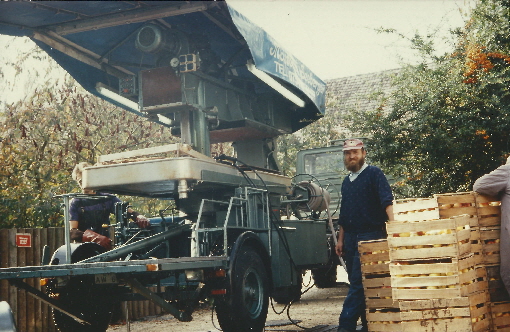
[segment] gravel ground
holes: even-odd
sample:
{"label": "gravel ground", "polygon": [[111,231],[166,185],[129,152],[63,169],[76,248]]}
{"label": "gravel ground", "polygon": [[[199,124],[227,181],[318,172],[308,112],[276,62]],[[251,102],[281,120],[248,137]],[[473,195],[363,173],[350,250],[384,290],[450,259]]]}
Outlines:
{"label": "gravel ground", "polygon": [[[304,278],[304,285],[302,291],[310,289],[303,294],[300,301],[293,304],[288,310],[282,305],[274,303],[274,311],[270,305],[266,325],[266,331],[302,331],[306,328],[311,328],[321,325],[337,325],[339,313],[348,290],[346,274],[342,267],[338,267],[337,287],[324,289],[319,289],[314,286],[310,288],[313,283],[309,273]],[[219,331],[219,325],[217,321],[216,316],[208,306],[194,311],[192,322],[180,322],[171,315],[165,315],[154,317],[147,317],[143,320],[139,321],[130,322],[129,327],[126,325],[118,325],[112,326],[106,331],[111,332],[115,331],[122,332],[126,331],[135,332],[187,331],[200,332],[212,332]],[[295,321],[299,321],[298,326],[291,324],[288,317]]]}

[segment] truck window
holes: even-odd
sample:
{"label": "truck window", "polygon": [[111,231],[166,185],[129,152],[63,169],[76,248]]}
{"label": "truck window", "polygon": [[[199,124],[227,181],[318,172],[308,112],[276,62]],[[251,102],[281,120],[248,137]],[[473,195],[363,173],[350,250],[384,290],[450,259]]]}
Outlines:
{"label": "truck window", "polygon": [[315,154],[309,154],[304,156],[304,168],[306,174],[314,174],[337,173],[342,172],[345,168],[343,161],[343,154],[336,151],[333,152],[323,152]]}

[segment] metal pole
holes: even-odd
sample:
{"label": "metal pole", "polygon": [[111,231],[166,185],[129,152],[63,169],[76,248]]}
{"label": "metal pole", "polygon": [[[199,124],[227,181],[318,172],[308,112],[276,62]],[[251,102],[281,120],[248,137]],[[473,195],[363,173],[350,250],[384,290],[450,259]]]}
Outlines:
{"label": "metal pole", "polygon": [[65,232],[66,256],[66,264],[70,264],[71,262],[71,253],[70,232],[70,216],[69,214],[70,200],[68,195],[63,195],[64,205],[64,222]]}
{"label": "metal pole", "polygon": [[126,322],[126,326],[127,330],[125,331],[129,332],[131,331],[130,328],[130,319],[129,314],[128,301],[125,301],[123,302],[124,306],[124,310]]}
{"label": "metal pole", "polygon": [[125,245],[116,248],[106,252],[81,261],[81,263],[102,262],[108,261],[112,261],[118,258],[122,258],[123,256],[141,249],[147,248],[153,245],[158,244],[171,238],[178,236],[184,232],[190,229],[190,224],[185,224],[163,232],[157,234],[147,238]]}
{"label": "metal pole", "polygon": [[[326,209],[328,217],[328,224],[331,230],[334,244],[336,248],[336,246],[338,241],[336,235],[336,234],[332,220],[331,214],[330,213],[329,209],[330,208]],[[339,260],[346,272],[347,270],[347,268],[344,261],[342,257],[339,257]]]}

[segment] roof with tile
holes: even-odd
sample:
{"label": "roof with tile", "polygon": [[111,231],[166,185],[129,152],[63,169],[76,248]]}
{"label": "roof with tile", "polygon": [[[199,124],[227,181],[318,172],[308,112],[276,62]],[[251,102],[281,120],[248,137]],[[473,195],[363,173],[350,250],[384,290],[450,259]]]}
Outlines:
{"label": "roof with tile", "polygon": [[354,110],[366,111],[376,109],[379,105],[377,96],[390,94],[394,88],[390,85],[392,80],[399,72],[398,68],[394,70],[388,70],[380,72],[364,74],[329,80],[326,81],[327,87],[327,112],[333,111],[342,113],[346,111]]}

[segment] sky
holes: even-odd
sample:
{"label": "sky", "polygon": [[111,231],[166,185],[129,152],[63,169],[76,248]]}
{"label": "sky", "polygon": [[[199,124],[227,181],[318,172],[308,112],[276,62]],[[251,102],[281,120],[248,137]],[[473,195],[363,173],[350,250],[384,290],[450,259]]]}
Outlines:
{"label": "sky", "polygon": [[437,32],[436,46],[441,54],[451,49],[451,44],[445,43],[450,29],[463,26],[469,9],[473,4],[473,0],[256,0],[229,0],[229,4],[267,32],[280,43],[282,47],[299,59],[323,80],[376,72],[400,67],[403,59],[407,64],[417,60],[410,50],[409,44],[395,35],[376,33],[375,28],[393,28],[407,36],[411,36],[417,32],[422,35],[426,35]]}

